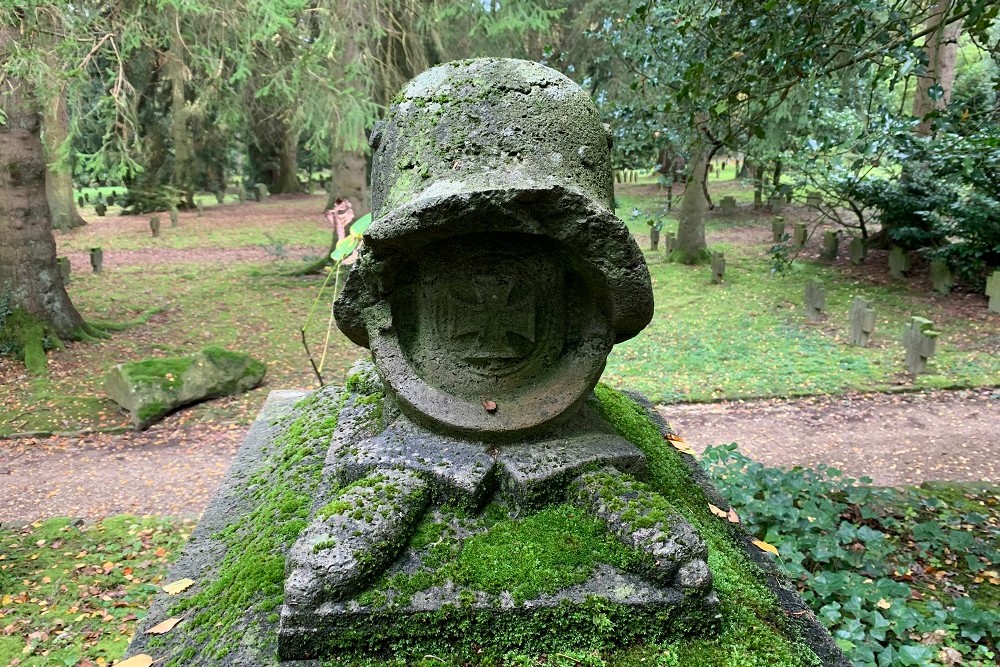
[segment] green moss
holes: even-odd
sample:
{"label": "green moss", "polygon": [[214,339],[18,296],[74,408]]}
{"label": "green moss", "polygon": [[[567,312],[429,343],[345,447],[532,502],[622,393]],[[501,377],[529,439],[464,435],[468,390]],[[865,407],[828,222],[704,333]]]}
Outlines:
{"label": "green moss", "polygon": [[154,402],[141,407],[138,412],[138,418],[142,423],[160,416],[166,412],[166,406],[162,403],[158,402]]}
{"label": "green moss", "polygon": [[26,369],[31,376],[40,377],[47,375],[47,360],[45,352],[46,347],[53,347],[43,323],[36,317],[19,308],[9,310],[8,299],[0,300],[0,355],[8,355],[20,358],[24,361]]}
{"label": "green moss", "polygon": [[[170,611],[175,615],[194,609],[190,624],[199,631],[196,640],[204,646],[212,647],[217,657],[230,653],[240,633],[233,629],[250,610],[264,616],[274,613],[283,601],[285,554],[306,525],[313,494],[319,483],[325,451],[336,427],[338,417],[348,393],[331,389],[300,403],[284,421],[269,458],[249,481],[247,503],[254,508],[245,521],[231,526],[215,537],[226,546],[226,554],[213,580],[206,583],[200,592],[176,604]],[[179,667],[185,662],[182,656],[168,663]]]}
{"label": "green moss", "polygon": [[495,524],[489,531],[466,540],[449,574],[451,579],[472,589],[495,594],[508,590],[518,603],[586,581],[591,576],[596,565],[602,563],[610,564],[624,570],[631,568],[636,556],[607,533],[602,524],[573,506],[557,504],[521,520],[508,519]]}
{"label": "green moss", "polygon": [[123,364],[122,372],[132,383],[141,384],[155,385],[165,390],[170,391],[181,386],[183,374],[193,365],[193,357],[176,357],[174,358],[166,358],[152,359],[136,362],[130,362]]}

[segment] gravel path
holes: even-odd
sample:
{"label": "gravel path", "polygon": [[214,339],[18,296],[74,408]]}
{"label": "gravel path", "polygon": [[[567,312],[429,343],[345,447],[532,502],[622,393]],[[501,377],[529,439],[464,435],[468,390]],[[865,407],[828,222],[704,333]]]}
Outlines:
{"label": "gravel path", "polygon": [[[710,445],[738,441],[742,452],[767,464],[780,466],[829,464],[841,468],[848,476],[868,475],[881,485],[913,484],[928,480],[986,481],[1000,484],[1000,390],[983,390],[756,401],[662,407],[663,414],[692,447],[699,451]],[[175,416],[142,433],[0,441],[0,522],[24,522],[52,516],[99,517],[119,513],[189,516],[200,514],[216,489],[247,429],[236,425],[179,425]]]}

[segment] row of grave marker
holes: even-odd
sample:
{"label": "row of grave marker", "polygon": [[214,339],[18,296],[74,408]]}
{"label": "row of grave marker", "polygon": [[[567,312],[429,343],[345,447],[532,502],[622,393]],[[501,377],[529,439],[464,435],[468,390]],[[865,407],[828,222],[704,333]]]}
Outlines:
{"label": "row of grave marker", "polygon": [[[905,353],[904,363],[907,370],[914,375],[926,373],[928,359],[934,355],[939,332],[934,329],[932,321],[924,317],[912,316],[904,326],[903,342]],[[849,320],[851,329],[850,338],[852,344],[864,347],[868,345],[875,328],[875,311],[871,300],[856,296],[849,311]],[[813,280],[806,283],[804,295],[804,308],[807,319],[813,322],[820,321],[826,308],[825,299],[825,290],[820,281]]]}
{"label": "row of grave marker", "polygon": [[[930,275],[933,287],[936,292],[946,295],[950,293],[955,283],[954,274],[944,260],[932,260],[930,267]],[[901,246],[892,246],[889,251],[888,262],[891,278],[901,279],[911,270],[911,260],[909,255]],[[826,230],[823,235],[820,257],[832,261],[838,257],[840,249],[840,231]],[[989,297],[989,310],[1000,313],[1000,271],[995,271],[987,281],[985,295]],[[847,247],[851,264],[859,265],[863,263],[867,255],[867,247],[863,239],[854,236]],[[808,237],[808,229],[805,223],[796,223],[791,237],[793,249],[804,247]],[[780,217],[775,217],[772,221],[772,243],[779,244],[787,241],[785,221]],[[674,248],[676,237],[672,232],[663,232],[665,250],[668,255]],[[656,252],[661,233],[658,229],[652,228],[650,233],[651,249]],[[713,269],[713,282],[722,282],[716,279],[716,273]]]}
{"label": "row of grave marker", "polygon": [[[98,200],[94,207],[97,217],[105,217],[108,206],[114,206],[117,198],[114,191],[106,197],[106,201]],[[270,194],[266,184],[258,183],[252,190],[254,201],[261,202],[266,200]],[[82,208],[89,202],[89,195],[85,193],[77,198],[77,205]],[[176,207],[171,207],[170,214],[172,226],[176,226],[178,212]],[[245,201],[247,193],[240,187],[236,193],[241,203]],[[215,193],[218,203],[223,203],[226,192],[221,190]],[[200,202],[196,202],[197,215],[200,217],[204,211],[204,207]],[[154,231],[153,236],[158,236],[158,231]],[[153,228],[152,218],[150,227]]]}

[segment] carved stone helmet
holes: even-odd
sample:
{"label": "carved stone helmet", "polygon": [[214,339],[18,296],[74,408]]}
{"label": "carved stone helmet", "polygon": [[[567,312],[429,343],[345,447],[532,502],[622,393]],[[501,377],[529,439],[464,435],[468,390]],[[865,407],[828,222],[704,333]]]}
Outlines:
{"label": "carved stone helmet", "polygon": [[384,120],[373,133],[372,222],[365,235],[362,250],[334,307],[338,326],[353,342],[372,350],[378,372],[406,416],[436,430],[489,440],[512,440],[540,433],[576,411],[599,380],[612,345],[635,336],[651,320],[653,304],[649,275],[642,254],[623,222],[614,215],[609,135],[588,95],[564,75],[534,62],[509,59],[480,59],[443,64],[416,76],[393,101]]}

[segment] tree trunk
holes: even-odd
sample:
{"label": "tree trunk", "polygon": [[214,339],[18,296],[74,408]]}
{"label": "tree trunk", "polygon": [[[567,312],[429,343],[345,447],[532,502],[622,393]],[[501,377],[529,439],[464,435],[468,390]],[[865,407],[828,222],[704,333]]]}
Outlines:
{"label": "tree trunk", "polygon": [[763,204],[763,191],[764,169],[764,165],[754,165],[752,169],[754,176],[754,197],[753,208],[756,210],[762,208]]}
{"label": "tree trunk", "polygon": [[333,208],[336,199],[346,199],[351,202],[356,216],[360,217],[370,211],[370,205],[367,178],[367,158],[363,152],[351,151],[334,148],[331,169],[330,189],[326,208]]}
{"label": "tree trunk", "polygon": [[694,264],[706,261],[708,257],[705,229],[705,219],[708,208],[708,201],[705,195],[705,184],[711,149],[705,145],[698,145],[692,150],[691,161],[691,172],[682,198],[678,216],[679,220],[676,249],[671,256],[671,260],[687,264]]}
{"label": "tree trunk", "polygon": [[[171,136],[174,152],[174,161],[171,179],[171,184],[184,194],[185,202],[189,208],[194,208],[193,164],[195,151],[188,122],[189,113],[185,90],[186,80],[183,56],[185,48],[180,35],[175,32],[171,35],[169,52],[166,54],[165,69],[171,88]],[[176,9],[172,13],[176,21]]]}
{"label": "tree trunk", "polygon": [[278,156],[278,168],[274,178],[274,182],[270,190],[273,194],[289,194],[302,192],[297,173],[298,166],[297,159],[298,131],[292,128],[290,124],[286,128],[283,140]]}
{"label": "tree trunk", "polygon": [[[68,297],[56,263],[56,249],[52,231],[46,194],[46,165],[40,134],[40,117],[27,82],[8,73],[0,100],[0,107],[7,121],[0,126],[0,260],[0,295],[9,296],[11,308],[22,310],[61,338],[77,338],[87,327]],[[20,31],[14,26],[1,26],[0,31],[0,58],[17,43]]]}
{"label": "tree trunk", "polygon": [[[961,21],[947,23],[947,14],[953,3],[949,0],[941,0],[932,8],[927,23],[928,29],[934,28],[926,37],[925,47],[928,63],[925,74],[918,77],[916,90],[913,103],[913,115],[921,120],[916,129],[917,134],[927,136],[931,131],[931,119],[923,119],[933,111],[945,109],[950,101],[953,89],[958,38],[961,26]],[[937,101],[931,97],[930,90],[935,85],[941,86],[943,93]]]}
{"label": "tree trunk", "polygon": [[43,136],[47,163],[46,186],[46,194],[49,207],[52,227],[61,230],[67,230],[87,224],[78,211],[74,200],[72,174],[69,159],[60,159],[61,154],[68,151],[68,146],[64,146],[68,135],[68,114],[64,95],[61,91],[53,94],[52,99],[45,103],[43,111]]}

